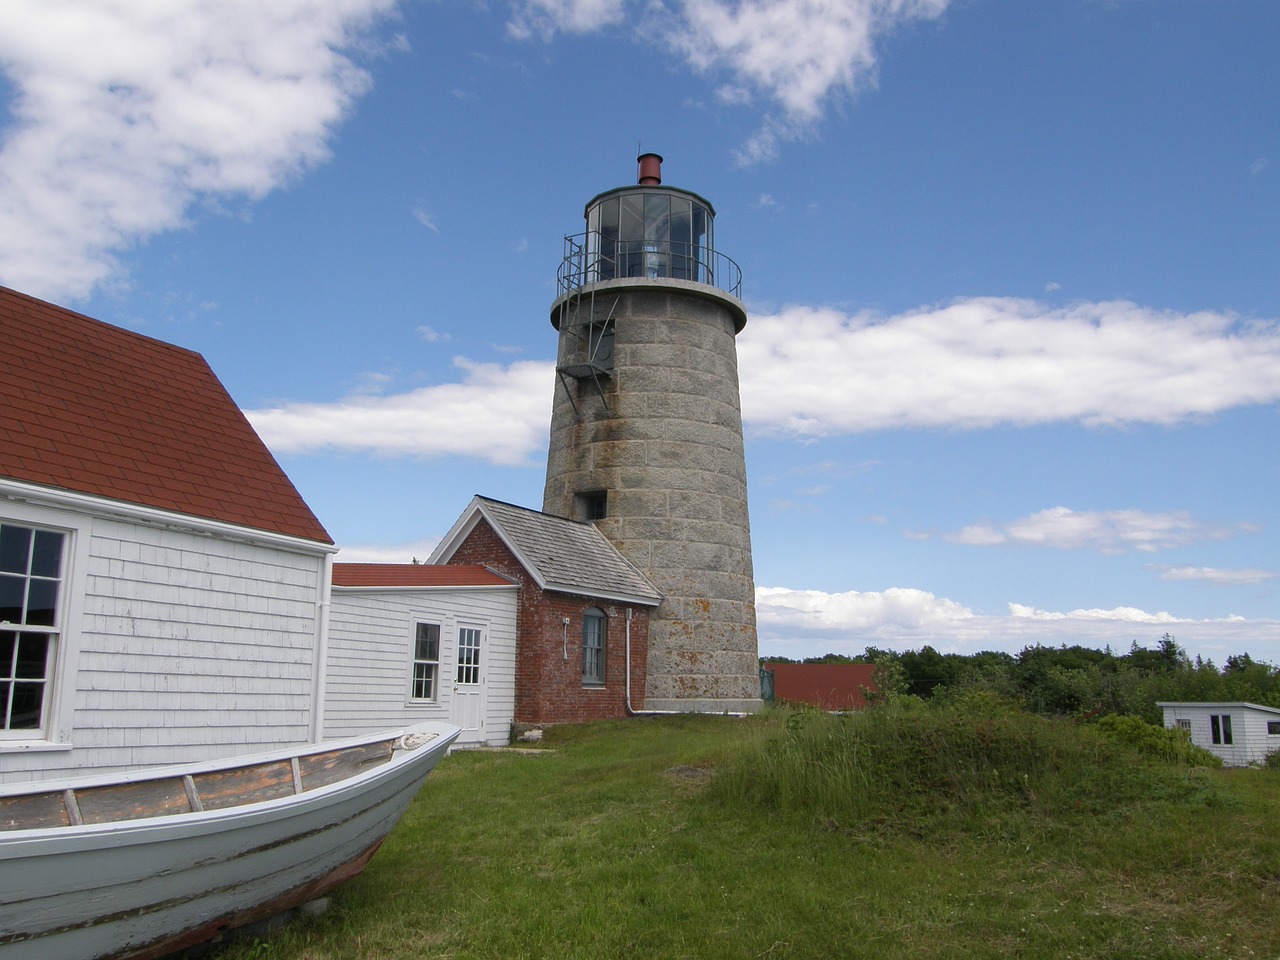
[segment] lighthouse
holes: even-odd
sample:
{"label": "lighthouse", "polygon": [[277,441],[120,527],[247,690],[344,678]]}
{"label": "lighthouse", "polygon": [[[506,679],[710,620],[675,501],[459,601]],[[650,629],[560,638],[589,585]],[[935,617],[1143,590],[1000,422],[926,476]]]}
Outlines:
{"label": "lighthouse", "polygon": [[650,711],[753,713],[760,705],[754,586],[736,344],[748,318],[741,297],[741,269],[716,248],[713,205],[699,194],[662,184],[662,157],[651,153],[638,157],[638,183],[600,193],[585,204],[585,232],[567,237],[550,319],[559,339],[543,512],[592,524],[652,583],[663,599],[650,617],[644,709]]}

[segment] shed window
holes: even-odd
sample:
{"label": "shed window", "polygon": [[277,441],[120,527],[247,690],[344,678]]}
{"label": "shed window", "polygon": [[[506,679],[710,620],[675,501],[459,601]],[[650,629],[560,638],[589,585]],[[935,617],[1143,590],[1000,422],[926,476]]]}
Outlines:
{"label": "shed window", "polygon": [[30,738],[44,729],[49,708],[50,690],[61,616],[64,533],[5,523],[0,525],[0,739]]}
{"label": "shed window", "polygon": [[437,699],[439,671],[440,647],[440,624],[418,622],[416,625],[412,680],[412,699],[417,700],[433,701]]}
{"label": "shed window", "polygon": [[1189,733],[1191,732],[1192,727],[1190,719],[1177,719],[1176,724],[1178,729],[1183,730]]}
{"label": "shed window", "polygon": [[1267,732],[1269,736],[1280,736],[1280,721],[1267,721]]}
{"label": "shed window", "polygon": [[583,615],[583,661],[582,676],[584,685],[603,685],[605,681],[606,631],[606,618],[604,612],[596,608],[589,608]]}
{"label": "shed window", "polygon": [[1231,715],[1210,715],[1211,740],[1214,745],[1233,745],[1231,721]]}

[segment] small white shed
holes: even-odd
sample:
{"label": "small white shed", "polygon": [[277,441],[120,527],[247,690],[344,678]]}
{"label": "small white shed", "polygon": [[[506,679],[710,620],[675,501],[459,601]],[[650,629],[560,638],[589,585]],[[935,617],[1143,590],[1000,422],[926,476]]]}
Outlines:
{"label": "small white shed", "polygon": [[1193,743],[1222,758],[1227,766],[1240,766],[1262,762],[1269,753],[1280,750],[1280,709],[1246,702],[1160,702],[1164,717],[1164,727],[1187,729]]}
{"label": "small white shed", "polygon": [[482,566],[441,566],[424,564],[334,563],[325,690],[325,736],[347,736],[435,718],[463,728],[457,746],[505,745],[508,741],[515,707],[515,675],[519,584]]}

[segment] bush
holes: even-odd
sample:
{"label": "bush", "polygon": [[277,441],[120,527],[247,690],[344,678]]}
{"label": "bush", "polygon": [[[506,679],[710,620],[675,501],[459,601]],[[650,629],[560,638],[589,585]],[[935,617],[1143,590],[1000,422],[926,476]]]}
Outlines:
{"label": "bush", "polygon": [[1128,745],[1144,755],[1178,765],[1222,767],[1222,760],[1211,752],[1192,743],[1188,731],[1150,724],[1134,716],[1120,715],[1108,715],[1099,719],[1095,726],[1113,740]]}

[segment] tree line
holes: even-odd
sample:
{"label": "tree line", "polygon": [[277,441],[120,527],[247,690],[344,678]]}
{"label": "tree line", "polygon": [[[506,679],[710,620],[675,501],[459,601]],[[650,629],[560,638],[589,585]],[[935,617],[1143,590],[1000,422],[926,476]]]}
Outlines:
{"label": "tree line", "polygon": [[1154,651],[1133,643],[1125,654],[1079,646],[1028,646],[1017,654],[988,651],[971,654],[942,653],[927,645],[918,650],[899,652],[869,647],[858,657],[833,654],[796,661],[778,657],[765,658],[761,663],[767,668],[769,662],[836,663],[875,663],[880,696],[909,695],[923,700],[948,701],[983,692],[1018,702],[1031,711],[1043,715],[1089,717],[1113,714],[1136,716],[1149,723],[1162,724],[1161,701],[1245,701],[1280,708],[1280,667],[1254,660],[1246,653],[1227,657],[1222,667],[1198,656],[1193,661],[1171,635],[1165,633]]}

